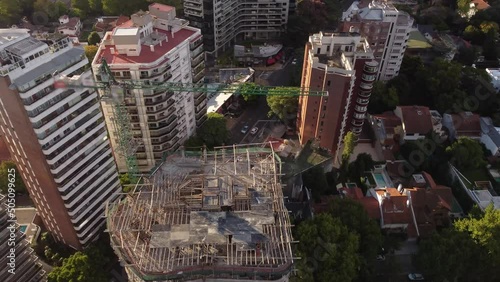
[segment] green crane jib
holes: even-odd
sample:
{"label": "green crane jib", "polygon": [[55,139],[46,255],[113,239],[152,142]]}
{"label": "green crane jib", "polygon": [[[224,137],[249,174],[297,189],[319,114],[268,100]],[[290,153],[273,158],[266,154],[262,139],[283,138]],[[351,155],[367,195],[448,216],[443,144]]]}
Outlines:
{"label": "green crane jib", "polygon": [[215,93],[228,93],[237,94],[244,93],[248,95],[259,95],[268,96],[272,95],[287,96],[328,96],[328,91],[317,91],[302,87],[287,87],[263,86],[247,83],[217,84],[217,87],[211,87],[207,84],[182,83],[164,82],[152,83],[148,81],[116,80],[113,75],[106,61],[101,59],[101,64],[99,72],[96,76],[97,80],[83,81],[78,77],[67,77],[63,76],[56,79],[54,84],[55,88],[88,88],[100,90],[103,94],[100,99],[110,99],[113,106],[114,121],[118,142],[118,149],[125,159],[131,181],[134,183],[137,176],[139,175],[137,161],[135,153],[140,144],[138,140],[134,138],[130,126],[130,119],[127,111],[123,104],[125,95],[132,90],[146,90],[180,92],[201,92],[206,94]]}

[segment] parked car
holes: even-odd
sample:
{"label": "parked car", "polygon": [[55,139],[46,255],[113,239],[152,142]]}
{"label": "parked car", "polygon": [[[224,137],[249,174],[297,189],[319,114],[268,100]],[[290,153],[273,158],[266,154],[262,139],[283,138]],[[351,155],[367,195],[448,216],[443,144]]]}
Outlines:
{"label": "parked car", "polygon": [[295,65],[297,64],[297,59],[296,58],[292,60],[292,64]]}
{"label": "parked car", "polygon": [[250,126],[246,125],[241,129],[241,133],[244,134],[246,134],[248,131],[249,127]]}
{"label": "parked car", "polygon": [[376,260],[379,261],[385,261],[385,256],[383,255],[377,255]]}
{"label": "parked car", "polygon": [[408,274],[408,276],[409,280],[414,281],[420,281],[424,280],[424,278],[422,274],[416,273],[412,273]]}
{"label": "parked car", "polygon": [[258,132],[258,127],[253,127],[250,132],[253,136],[254,135]]}

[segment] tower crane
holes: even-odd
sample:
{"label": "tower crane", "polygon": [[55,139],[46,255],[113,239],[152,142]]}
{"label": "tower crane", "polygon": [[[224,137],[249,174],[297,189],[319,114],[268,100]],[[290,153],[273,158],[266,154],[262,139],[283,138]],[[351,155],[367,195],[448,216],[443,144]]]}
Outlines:
{"label": "tower crane", "polygon": [[205,83],[201,84],[189,83],[165,82],[145,82],[129,80],[117,80],[113,75],[106,61],[102,58],[100,67],[95,79],[87,81],[82,81],[79,76],[68,77],[63,75],[55,78],[54,88],[86,88],[100,90],[100,100],[111,100],[113,116],[113,121],[117,137],[118,152],[124,157],[131,182],[135,183],[139,174],[136,155],[136,151],[141,145],[140,141],[134,137],[130,125],[130,118],[124,103],[125,96],[132,90],[142,90],[147,89],[156,91],[187,92],[201,92],[207,95],[211,93],[230,93],[239,94],[244,89],[245,94],[267,96],[271,95],[288,96],[328,96],[328,91],[315,91],[308,88],[300,87],[289,87],[263,86],[248,83],[232,84],[220,84],[215,88],[210,87]]}

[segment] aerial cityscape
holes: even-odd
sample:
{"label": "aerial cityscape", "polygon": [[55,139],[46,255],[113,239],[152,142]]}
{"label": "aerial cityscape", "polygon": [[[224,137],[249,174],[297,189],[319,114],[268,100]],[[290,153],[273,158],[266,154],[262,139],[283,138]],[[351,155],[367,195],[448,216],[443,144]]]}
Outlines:
{"label": "aerial cityscape", "polygon": [[142,1],[34,0],[30,1],[0,0],[0,282],[278,281],[345,282],[377,281],[500,282],[500,1],[496,0],[420,1],[410,0],[182,0]]}

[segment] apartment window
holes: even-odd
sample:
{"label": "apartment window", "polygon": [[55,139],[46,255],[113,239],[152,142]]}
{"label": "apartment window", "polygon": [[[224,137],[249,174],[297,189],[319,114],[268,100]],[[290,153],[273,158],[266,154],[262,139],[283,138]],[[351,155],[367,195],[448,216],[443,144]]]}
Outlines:
{"label": "apartment window", "polygon": [[330,50],[330,45],[327,45],[327,52],[331,51]]}
{"label": "apartment window", "polygon": [[391,59],[398,59],[398,56],[391,56]]}
{"label": "apartment window", "polygon": [[323,126],[324,124],[324,122],[322,120],[320,123],[320,126]]}
{"label": "apartment window", "polygon": [[323,111],[326,111],[326,105],[323,106]]}
{"label": "apartment window", "polygon": [[331,85],[331,81],[329,79],[327,82],[327,86],[330,86]]}

